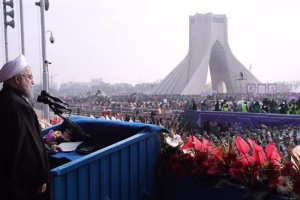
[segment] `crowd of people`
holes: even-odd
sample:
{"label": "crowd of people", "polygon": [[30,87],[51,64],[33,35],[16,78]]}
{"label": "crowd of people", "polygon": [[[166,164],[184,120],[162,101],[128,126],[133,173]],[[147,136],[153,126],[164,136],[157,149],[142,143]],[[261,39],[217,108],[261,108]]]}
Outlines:
{"label": "crowd of people", "polygon": [[211,101],[207,103],[206,99],[202,101],[198,107],[194,100],[190,103],[188,100],[187,104],[186,109],[190,110],[213,111],[237,112],[265,113],[290,114],[299,115],[300,113],[300,100],[298,99],[292,99],[292,100],[288,102],[284,99],[279,102],[280,101],[276,101],[273,99],[269,99],[265,98],[261,101],[260,100],[252,101],[248,101],[244,100],[236,101],[237,100],[230,101],[224,100],[218,101]]}

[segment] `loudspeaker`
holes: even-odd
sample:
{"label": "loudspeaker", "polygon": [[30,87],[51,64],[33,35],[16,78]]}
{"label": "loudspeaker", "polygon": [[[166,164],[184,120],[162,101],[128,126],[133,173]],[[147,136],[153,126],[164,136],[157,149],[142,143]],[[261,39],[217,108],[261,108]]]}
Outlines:
{"label": "loudspeaker", "polygon": [[8,22],[3,23],[7,26],[11,26],[13,29],[15,27],[15,23],[14,20],[12,20]]}
{"label": "loudspeaker", "polygon": [[9,11],[7,13],[7,11],[3,14],[10,16],[12,18],[14,18],[14,10]]}
{"label": "loudspeaker", "polygon": [[14,5],[13,0],[9,0],[11,1],[3,1],[3,4],[8,6],[12,8],[14,7]]}

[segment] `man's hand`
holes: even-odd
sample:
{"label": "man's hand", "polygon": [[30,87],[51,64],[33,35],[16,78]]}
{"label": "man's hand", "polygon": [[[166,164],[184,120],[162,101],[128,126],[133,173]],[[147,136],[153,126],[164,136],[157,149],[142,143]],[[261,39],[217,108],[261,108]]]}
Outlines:
{"label": "man's hand", "polygon": [[57,145],[52,145],[50,151],[51,154],[57,153],[62,151],[61,147],[60,147]]}
{"label": "man's hand", "polygon": [[43,185],[36,188],[36,192],[35,195],[38,196],[44,193],[45,193],[45,192],[47,188],[47,184],[45,182]]}

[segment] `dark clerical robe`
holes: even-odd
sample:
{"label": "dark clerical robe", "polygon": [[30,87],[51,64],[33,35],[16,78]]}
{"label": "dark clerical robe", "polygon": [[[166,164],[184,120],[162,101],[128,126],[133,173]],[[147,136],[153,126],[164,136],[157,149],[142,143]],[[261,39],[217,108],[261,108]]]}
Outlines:
{"label": "dark clerical robe", "polygon": [[0,199],[37,199],[31,196],[35,194],[37,186],[40,186],[49,181],[49,172],[50,172],[47,153],[38,120],[35,112],[29,104],[15,88],[4,84],[0,94],[0,157],[1,161],[0,168]]}

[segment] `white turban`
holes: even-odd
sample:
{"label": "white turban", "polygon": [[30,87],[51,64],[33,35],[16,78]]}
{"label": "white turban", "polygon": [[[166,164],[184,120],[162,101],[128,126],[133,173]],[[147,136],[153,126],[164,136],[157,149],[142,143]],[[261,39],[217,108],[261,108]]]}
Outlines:
{"label": "white turban", "polygon": [[14,60],[9,61],[5,64],[3,66],[1,70],[0,71],[0,83],[4,82],[4,81],[8,80],[16,75],[22,71],[27,65],[27,63],[25,57],[22,55],[20,55]]}

